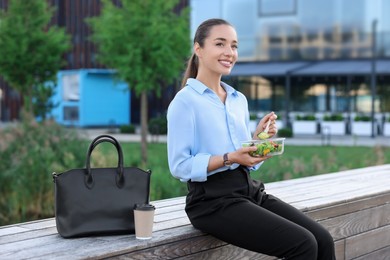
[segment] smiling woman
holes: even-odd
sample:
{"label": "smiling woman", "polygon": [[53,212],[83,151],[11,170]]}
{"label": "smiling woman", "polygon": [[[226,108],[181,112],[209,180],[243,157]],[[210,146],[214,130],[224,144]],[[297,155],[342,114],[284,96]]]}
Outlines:
{"label": "smiling woman", "polygon": [[273,156],[253,156],[253,152],[257,150],[256,146],[240,146],[243,140],[259,139],[258,134],[264,130],[267,122],[271,122],[268,133],[270,138],[277,133],[276,115],[273,111],[265,115],[258,124],[252,136],[249,125],[250,120],[247,99],[243,94],[221,80],[222,75],[229,75],[238,57],[238,40],[235,28],[223,19],[209,19],[200,24],[195,34],[193,50],[183,81],[183,87],[175,96],[168,108],[168,133],[167,138],[168,160],[170,171],[175,178],[187,183],[188,191],[185,210],[193,226],[226,242],[252,251],[289,259],[319,259],[328,260],[335,259],[333,239],[325,228],[295,208],[264,192],[264,186],[262,182],[252,179],[250,172],[259,169],[262,164]]}

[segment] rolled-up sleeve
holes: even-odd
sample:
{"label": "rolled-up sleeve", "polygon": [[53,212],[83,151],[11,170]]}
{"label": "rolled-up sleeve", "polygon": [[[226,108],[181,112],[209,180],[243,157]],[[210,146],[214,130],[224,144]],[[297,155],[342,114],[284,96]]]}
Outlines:
{"label": "rolled-up sleeve", "polygon": [[168,123],[167,146],[168,150],[168,162],[171,173],[174,177],[179,179],[183,182],[190,181],[207,181],[207,171],[209,160],[212,155],[202,153],[194,154],[193,148],[195,140],[195,124],[193,115],[190,108],[187,104],[178,97],[170,105],[168,109],[167,119]]}

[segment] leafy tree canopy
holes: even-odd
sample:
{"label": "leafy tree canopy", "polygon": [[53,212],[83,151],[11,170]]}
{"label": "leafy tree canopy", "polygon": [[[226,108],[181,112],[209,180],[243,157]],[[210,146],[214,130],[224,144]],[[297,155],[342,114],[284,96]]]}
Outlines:
{"label": "leafy tree canopy", "polygon": [[133,88],[138,95],[143,91],[154,91],[160,95],[161,83],[170,83],[179,76],[184,66],[184,60],[188,56],[190,48],[188,14],[188,10],[184,10],[179,15],[173,12],[178,0],[166,0],[162,1],[148,0],[121,0],[121,6],[116,6],[109,0],[103,0],[103,8],[100,16],[87,20],[94,32],[92,39],[98,46],[98,60],[107,66],[117,70],[118,77],[128,83],[130,88]]}
{"label": "leafy tree canopy", "polygon": [[34,87],[41,86],[50,81],[55,81],[57,72],[64,63],[62,57],[64,53],[70,46],[69,38],[66,34],[64,30],[54,26],[49,26],[50,21],[54,12],[53,8],[49,7],[46,0],[36,0],[32,1],[16,0],[10,0],[8,10],[2,10],[0,13],[0,75],[15,89],[24,97],[25,104],[25,110],[32,112],[32,101],[39,88],[34,90]]}

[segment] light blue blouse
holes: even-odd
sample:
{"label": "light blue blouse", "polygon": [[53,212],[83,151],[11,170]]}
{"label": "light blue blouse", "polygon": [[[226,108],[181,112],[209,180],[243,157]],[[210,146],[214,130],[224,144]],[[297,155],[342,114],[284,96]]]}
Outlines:
{"label": "light blue blouse", "polygon": [[[241,142],[252,138],[249,127],[249,115],[247,99],[244,95],[225,83],[221,82],[222,87],[226,90],[227,96],[224,105],[215,92],[196,79],[190,78],[187,82],[186,86],[180,90],[172,101],[169,106],[167,115],[168,125],[167,146],[169,167],[172,175],[184,182],[191,180],[197,182],[206,181],[208,176],[221,171],[228,170],[226,166],[207,173],[207,169],[210,157],[213,155],[222,155],[227,152],[235,151],[241,147]],[[230,169],[238,168],[239,164],[233,164]],[[258,165],[252,169],[258,169]]]}

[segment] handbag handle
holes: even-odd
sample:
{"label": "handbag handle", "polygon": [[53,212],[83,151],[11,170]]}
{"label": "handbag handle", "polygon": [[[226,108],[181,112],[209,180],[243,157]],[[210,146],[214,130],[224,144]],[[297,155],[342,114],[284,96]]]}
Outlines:
{"label": "handbag handle", "polygon": [[118,188],[122,188],[124,184],[124,175],[123,158],[123,154],[122,149],[118,141],[113,137],[109,135],[100,135],[93,140],[90,145],[87,153],[86,168],[85,184],[90,190],[93,186],[94,182],[93,178],[90,164],[92,151],[96,148],[97,145],[104,142],[108,142],[113,144],[116,148],[118,155],[118,162],[117,169],[118,173],[116,176],[116,183],[118,187]]}
{"label": "handbag handle", "polygon": [[96,147],[97,145],[104,142],[108,142],[113,144],[115,147],[116,143],[110,139],[101,139],[97,140],[97,141],[93,143],[92,152]]}

